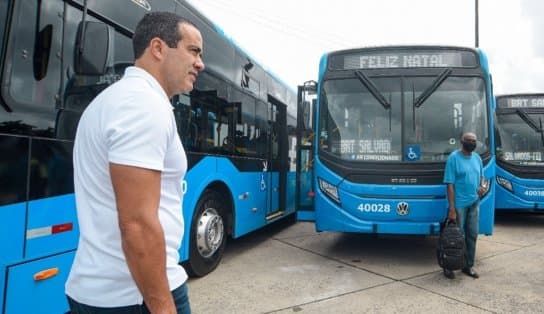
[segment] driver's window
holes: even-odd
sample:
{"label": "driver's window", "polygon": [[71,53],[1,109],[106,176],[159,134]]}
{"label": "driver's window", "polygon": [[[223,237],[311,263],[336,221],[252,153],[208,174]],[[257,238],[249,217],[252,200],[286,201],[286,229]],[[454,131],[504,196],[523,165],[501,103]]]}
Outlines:
{"label": "driver's window", "polygon": [[[58,138],[69,139],[74,139],[78,123],[82,113],[89,104],[99,93],[122,77],[126,68],[132,65],[134,59],[131,38],[117,31],[113,27],[109,26],[110,31],[109,46],[110,48],[105,73],[101,75],[83,75],[74,72],[74,53],[78,27],[82,19],[82,11],[67,4],[65,12],[64,43],[63,51],[64,69],[63,73],[64,77],[64,91],[61,98],[62,105],[57,114],[57,122],[55,131]],[[87,15],[85,20],[99,22],[91,16]]]}
{"label": "driver's window", "polygon": [[[63,25],[57,14],[63,10],[61,2],[21,1],[13,1],[13,9],[12,30],[8,39],[7,56],[5,71],[2,76],[5,81],[1,83],[4,88],[2,96],[13,115],[12,128],[17,128],[19,133],[44,137],[54,137],[55,117],[61,73],[61,60],[57,54],[61,50]],[[24,113],[39,117],[41,119],[24,119]]]}

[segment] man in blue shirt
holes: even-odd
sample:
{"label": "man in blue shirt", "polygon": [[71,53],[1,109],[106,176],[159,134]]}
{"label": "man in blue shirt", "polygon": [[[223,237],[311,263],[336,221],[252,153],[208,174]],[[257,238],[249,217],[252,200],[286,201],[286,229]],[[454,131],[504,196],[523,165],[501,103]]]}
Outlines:
{"label": "man in blue shirt", "polygon": [[[482,160],[478,154],[473,152],[476,147],[477,139],[474,133],[469,132],[462,135],[461,142],[462,146],[460,150],[456,150],[450,154],[447,160],[444,176],[444,181],[447,185],[447,194],[449,207],[448,212],[448,218],[456,222],[464,234],[466,247],[465,266],[462,270],[462,272],[474,278],[480,277],[473,268],[475,256],[477,235],[478,235],[479,211],[479,199],[485,192]],[[447,278],[452,279],[456,277],[452,270],[444,269],[444,274]]]}

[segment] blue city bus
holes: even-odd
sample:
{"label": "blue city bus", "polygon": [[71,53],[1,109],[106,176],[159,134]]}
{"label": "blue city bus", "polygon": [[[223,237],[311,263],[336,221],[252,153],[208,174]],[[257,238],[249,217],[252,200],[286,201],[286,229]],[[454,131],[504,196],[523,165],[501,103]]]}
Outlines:
{"label": "blue city bus", "polygon": [[500,95],[495,98],[497,104],[495,121],[496,153],[497,158],[496,165],[496,181],[497,185],[495,197],[495,204],[496,210],[507,211],[523,211],[527,212],[544,211],[544,93],[532,93],[530,94],[518,94]]}
{"label": "blue city bus", "polygon": [[298,215],[307,219],[315,219],[316,231],[331,231],[380,234],[411,234],[430,235],[439,233],[441,224],[446,218],[448,206],[443,176],[446,161],[451,152],[460,148],[460,138],[464,132],[473,131],[479,138],[476,151],[482,156],[488,189],[481,201],[479,232],[488,235],[493,233],[494,209],[493,180],[495,168],[493,125],[494,99],[486,55],[479,49],[444,46],[385,46],[331,52],[322,56],[319,67],[318,81],[299,86],[298,94],[300,130],[313,130],[312,147],[303,151],[311,156],[313,171],[314,211],[302,210]]}
{"label": "blue city bus", "polygon": [[183,214],[186,228],[180,251],[181,261],[191,276],[202,276],[212,271],[221,260],[227,237],[236,238],[283,218],[295,217],[295,202],[296,92],[258,64],[218,27],[183,0],[127,0],[105,1],[70,0],[5,0],[0,2],[0,108],[0,314],[31,313],[66,313],[68,307],[64,292],[64,284],[71,266],[79,236],[74,197],[72,156],[73,142],[78,121],[83,110],[98,93],[121,77],[126,67],[132,64],[133,56],[131,38],[134,27],[144,14],[150,11],[168,11],[175,12],[192,20],[203,33],[206,70],[200,75],[192,92],[175,96],[172,103],[180,135],[188,156],[189,169],[184,182]]}

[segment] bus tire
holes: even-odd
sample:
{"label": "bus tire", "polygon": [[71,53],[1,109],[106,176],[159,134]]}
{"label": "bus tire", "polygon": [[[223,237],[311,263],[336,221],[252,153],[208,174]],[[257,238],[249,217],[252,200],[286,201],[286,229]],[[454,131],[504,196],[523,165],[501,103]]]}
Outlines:
{"label": "bus tire", "polygon": [[223,255],[227,236],[225,220],[227,211],[225,207],[225,202],[219,193],[213,190],[206,190],[200,198],[197,204],[195,212],[191,224],[189,260],[184,266],[190,277],[201,277],[209,273],[215,269],[219,263]]}

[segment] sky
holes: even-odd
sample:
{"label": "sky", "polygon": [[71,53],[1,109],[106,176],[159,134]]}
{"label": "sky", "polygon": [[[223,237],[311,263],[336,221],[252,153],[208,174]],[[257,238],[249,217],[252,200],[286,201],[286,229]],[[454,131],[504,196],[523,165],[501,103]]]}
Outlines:
{"label": "sky", "polygon": [[[412,44],[436,44],[475,47],[475,0],[258,0],[187,0],[196,8],[215,23],[256,61],[293,88],[309,80],[316,80],[320,58],[325,52],[349,48],[383,45]],[[526,92],[544,92],[544,21],[541,17],[544,11],[544,0],[479,0],[479,46],[488,56],[490,70],[493,76],[495,94]]]}

